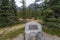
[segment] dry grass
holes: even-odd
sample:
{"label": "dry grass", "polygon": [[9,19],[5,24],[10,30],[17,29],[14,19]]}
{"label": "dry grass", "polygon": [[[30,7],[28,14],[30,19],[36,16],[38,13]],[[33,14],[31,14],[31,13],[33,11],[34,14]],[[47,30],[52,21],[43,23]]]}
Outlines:
{"label": "dry grass", "polygon": [[23,31],[25,24],[20,24],[12,27],[8,27],[0,29],[0,40],[13,40],[11,38],[15,37],[16,36],[20,33],[23,32]]}

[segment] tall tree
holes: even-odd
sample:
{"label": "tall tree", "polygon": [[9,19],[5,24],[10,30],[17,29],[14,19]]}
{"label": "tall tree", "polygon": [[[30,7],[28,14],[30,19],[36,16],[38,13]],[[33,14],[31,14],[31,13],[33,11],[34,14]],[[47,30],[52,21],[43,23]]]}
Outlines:
{"label": "tall tree", "polygon": [[40,0],[35,0],[34,4],[35,4],[34,14],[33,12],[32,14],[32,18],[33,16],[36,20],[36,16],[37,12],[36,13],[37,9],[36,11],[37,7],[37,4],[35,3],[39,1]]}
{"label": "tall tree", "polygon": [[11,4],[9,0],[2,0],[2,4],[0,5],[1,9],[0,14],[0,27],[2,27],[14,24],[16,19],[15,20],[15,16],[12,10],[11,9],[12,5],[11,7]]}
{"label": "tall tree", "polygon": [[59,16],[60,10],[60,0],[48,0],[50,1],[46,2],[46,4],[45,8],[50,8],[53,12],[52,11],[52,16],[55,17]]}
{"label": "tall tree", "polygon": [[59,16],[60,10],[60,0],[50,0],[48,4],[49,4],[49,5],[53,11],[53,16],[56,16],[54,17]]}
{"label": "tall tree", "polygon": [[49,0],[49,1],[44,4],[46,4],[44,8],[45,8],[44,12],[42,13],[45,13],[44,17],[45,15],[45,20],[48,26],[52,27],[56,27],[60,28],[60,20],[59,22],[60,18],[60,0]]}
{"label": "tall tree", "polygon": [[26,7],[25,0],[22,0],[21,4],[22,2],[22,15],[24,19],[26,18],[25,15],[26,11]]}
{"label": "tall tree", "polygon": [[17,11],[16,7],[15,0],[11,0],[11,5],[12,3],[11,7],[13,12],[15,16],[16,21],[17,19]]}

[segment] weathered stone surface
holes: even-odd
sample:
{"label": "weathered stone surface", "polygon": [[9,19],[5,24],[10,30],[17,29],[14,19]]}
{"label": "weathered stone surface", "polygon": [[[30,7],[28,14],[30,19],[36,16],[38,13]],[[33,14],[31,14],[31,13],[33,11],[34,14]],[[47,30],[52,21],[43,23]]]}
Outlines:
{"label": "weathered stone surface", "polygon": [[42,28],[41,24],[40,24],[36,22],[32,21],[33,22],[28,22],[25,27],[25,40],[40,40],[42,38],[40,38],[42,35]]}

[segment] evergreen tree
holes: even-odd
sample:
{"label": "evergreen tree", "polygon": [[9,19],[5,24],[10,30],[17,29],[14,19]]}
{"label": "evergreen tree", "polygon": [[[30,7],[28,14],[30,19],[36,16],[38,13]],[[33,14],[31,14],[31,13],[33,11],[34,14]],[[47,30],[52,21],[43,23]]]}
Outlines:
{"label": "evergreen tree", "polygon": [[1,7],[0,14],[0,27],[3,27],[8,26],[14,24],[16,19],[15,20],[15,15],[11,9],[12,6],[11,5],[9,0],[2,0],[2,4],[0,6]]}
{"label": "evergreen tree", "polygon": [[11,7],[13,12],[15,16],[16,21],[17,19],[17,11],[15,3],[15,0],[11,0],[11,5],[12,3]]}
{"label": "evergreen tree", "polygon": [[22,0],[21,4],[22,2],[22,18],[26,19],[24,18],[26,18],[25,13],[26,13],[26,9],[25,0]]}
{"label": "evergreen tree", "polygon": [[37,2],[40,0],[35,0],[34,5],[35,3],[35,9],[33,10],[32,17],[36,19],[37,19],[37,6],[38,8],[37,4],[38,6]]}
{"label": "evergreen tree", "polygon": [[46,21],[47,25],[51,27],[55,27],[60,28],[60,20],[59,22],[60,18],[60,0],[49,0],[49,1],[45,3],[44,12],[43,11],[44,15],[44,20]]}

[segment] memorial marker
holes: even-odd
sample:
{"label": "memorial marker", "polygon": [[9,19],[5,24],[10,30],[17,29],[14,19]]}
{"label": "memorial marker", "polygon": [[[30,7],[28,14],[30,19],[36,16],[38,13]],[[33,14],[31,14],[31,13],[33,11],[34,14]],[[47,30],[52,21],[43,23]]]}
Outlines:
{"label": "memorial marker", "polygon": [[41,40],[42,34],[42,27],[40,23],[35,22],[31,21],[33,22],[28,22],[25,27],[25,40]]}

